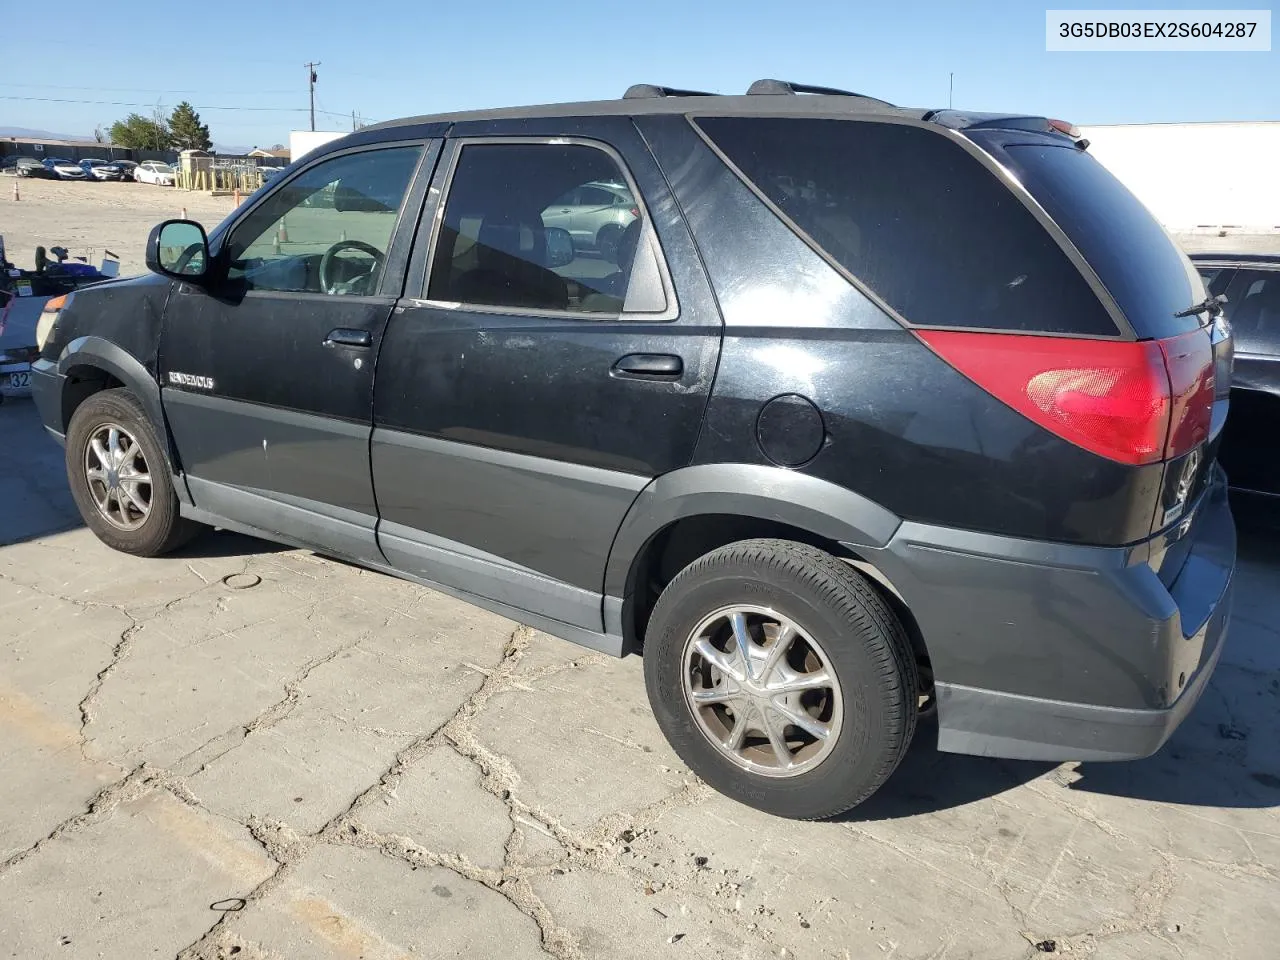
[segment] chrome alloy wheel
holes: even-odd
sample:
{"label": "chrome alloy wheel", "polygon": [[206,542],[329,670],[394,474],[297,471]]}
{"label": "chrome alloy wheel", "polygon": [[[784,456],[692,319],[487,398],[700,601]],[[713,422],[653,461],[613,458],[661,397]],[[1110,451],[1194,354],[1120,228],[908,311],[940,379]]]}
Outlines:
{"label": "chrome alloy wheel", "polygon": [[700,622],[685,643],[682,673],[685,699],[703,734],[722,755],[738,766],[753,773],[778,778],[795,776],[813,769],[827,757],[839,737],[843,719],[842,692],[822,646],[791,620],[771,609],[740,604],[715,611]]}
{"label": "chrome alloy wheel", "polygon": [[136,530],[145,523],[150,513],[152,490],[149,469],[139,443],[127,430],[115,423],[105,423],[94,430],[84,448],[84,467],[88,488],[101,515],[116,528],[129,531]]}

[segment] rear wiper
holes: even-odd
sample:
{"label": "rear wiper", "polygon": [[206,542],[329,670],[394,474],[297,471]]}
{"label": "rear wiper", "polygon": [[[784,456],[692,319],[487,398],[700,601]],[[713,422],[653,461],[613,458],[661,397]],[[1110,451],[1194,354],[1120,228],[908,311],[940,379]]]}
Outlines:
{"label": "rear wiper", "polygon": [[1210,318],[1215,318],[1222,313],[1227,301],[1226,295],[1220,295],[1208,297],[1203,301],[1174,314],[1174,318],[1181,318],[1207,312]]}

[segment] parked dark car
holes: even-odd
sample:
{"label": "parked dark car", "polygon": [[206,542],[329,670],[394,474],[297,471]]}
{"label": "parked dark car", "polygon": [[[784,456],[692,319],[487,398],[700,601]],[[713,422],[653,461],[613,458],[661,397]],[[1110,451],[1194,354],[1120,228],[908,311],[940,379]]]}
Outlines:
{"label": "parked dark car", "polygon": [[126,180],[131,181],[135,179],[134,174],[139,164],[133,161],[116,159],[110,162],[119,168],[122,180]]}
{"label": "parked dark car", "polygon": [[[369,127],[319,148],[237,209],[207,237],[198,223],[166,220],[148,238],[150,276],[96,285],[48,306],[32,386],[46,428],[65,445],[70,486],[85,522],[109,546],[146,557],[165,553],[212,524],[315,550],[433,587],[599,651],[640,654],[655,718],[679,754],[707,783],[747,804],[790,817],[828,817],[869,797],[899,764],[921,714],[936,706],[940,750],[1044,760],[1118,760],[1155,752],[1200,697],[1219,658],[1229,611],[1236,540],[1216,451],[1227,404],[1230,341],[1223,326],[1200,322],[1211,308],[1197,272],[1143,206],[1088,153],[1074,126],[1043,118],[899,108],[870,97],[762,80],[745,96],[712,96],[638,85],[621,100],[419,117]],[[634,210],[611,258],[579,254],[567,229],[546,225],[554,204],[577,186],[614,183]]]}
{"label": "parked dark car", "polygon": [[40,161],[34,158],[24,157],[16,158],[12,170],[20,177],[48,179],[52,179],[57,176]]}
{"label": "parked dark car", "polygon": [[1275,440],[1280,427],[1280,255],[1202,253],[1191,256],[1212,295],[1225,295],[1224,317],[1233,332],[1235,356],[1231,396],[1231,415],[1228,419],[1219,455],[1233,489],[1280,498],[1280,447]]}

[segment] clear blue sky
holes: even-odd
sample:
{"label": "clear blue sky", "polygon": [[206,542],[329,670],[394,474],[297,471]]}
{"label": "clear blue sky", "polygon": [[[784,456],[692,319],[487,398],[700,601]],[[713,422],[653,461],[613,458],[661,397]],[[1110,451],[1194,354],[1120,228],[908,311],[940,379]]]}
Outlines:
{"label": "clear blue sky", "polygon": [[[619,3],[523,0],[438,3],[391,0],[269,0],[238,5],[151,3],[147,0],[52,14],[47,4],[13,1],[4,17],[5,48],[0,68],[0,124],[86,135],[133,110],[148,114],[147,104],[192,101],[220,144],[242,146],[287,142],[289,129],[307,127],[306,60],[320,60],[317,94],[317,128],[348,129],[353,108],[369,120],[487,106],[617,97],[631,82],[655,82],[725,92],[742,92],[753,78],[776,77],[849,88],[908,106],[946,106],[949,73],[954,70],[956,107],[1033,112],[1085,123],[1280,119],[1280,53],[1046,53],[1045,8],[1201,8],[1210,1],[1112,4],[989,0],[966,2],[819,0],[655,0]],[[117,101],[143,106],[47,102],[16,98]],[[243,29],[230,30],[235,11],[245,12]],[[199,10],[184,28],[179,11]]]}

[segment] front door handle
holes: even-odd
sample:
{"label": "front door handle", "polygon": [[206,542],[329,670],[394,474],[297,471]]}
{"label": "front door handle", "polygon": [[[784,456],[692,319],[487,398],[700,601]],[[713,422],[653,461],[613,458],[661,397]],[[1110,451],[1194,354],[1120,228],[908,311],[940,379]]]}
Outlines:
{"label": "front door handle", "polygon": [[611,370],[611,374],[619,377],[658,380],[677,380],[683,372],[683,362],[679,356],[663,354],[629,354],[616,361]]}
{"label": "front door handle", "polygon": [[372,340],[371,333],[366,330],[347,328],[335,328],[329,332],[324,342],[324,346],[330,347],[338,345],[357,347],[371,347]]}

